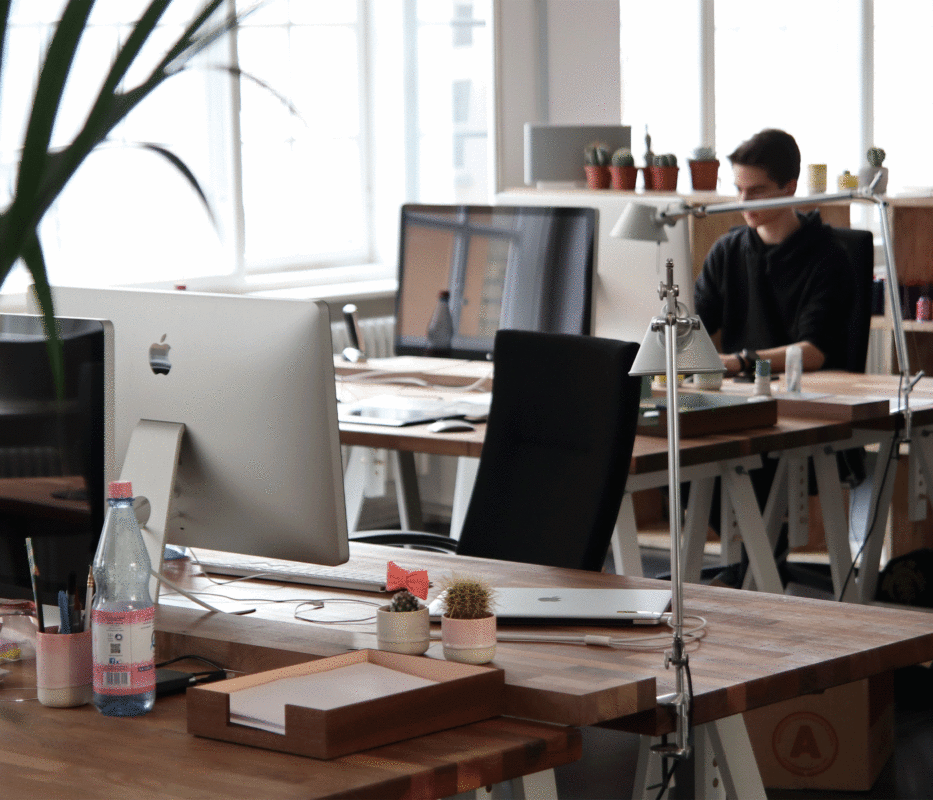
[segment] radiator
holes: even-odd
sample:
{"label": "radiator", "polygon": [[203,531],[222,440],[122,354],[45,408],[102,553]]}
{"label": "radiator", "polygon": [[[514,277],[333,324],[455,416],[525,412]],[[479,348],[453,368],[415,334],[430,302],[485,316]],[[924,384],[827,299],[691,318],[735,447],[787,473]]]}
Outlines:
{"label": "radiator", "polygon": [[[383,316],[377,317],[363,318],[359,320],[367,356],[376,358],[383,357],[389,357],[393,355],[394,334],[394,326],[395,320],[393,316]],[[349,338],[345,324],[341,322],[332,323],[331,329],[334,353],[339,353],[350,345]]]}

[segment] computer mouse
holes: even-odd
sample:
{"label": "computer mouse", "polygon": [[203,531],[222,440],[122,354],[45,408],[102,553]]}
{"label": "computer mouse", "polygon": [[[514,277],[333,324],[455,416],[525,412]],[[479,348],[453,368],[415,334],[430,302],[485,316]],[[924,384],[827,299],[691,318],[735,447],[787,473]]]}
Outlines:
{"label": "computer mouse", "polygon": [[463,419],[443,419],[433,422],[428,426],[428,430],[435,433],[456,432],[464,432],[476,430],[475,426]]}

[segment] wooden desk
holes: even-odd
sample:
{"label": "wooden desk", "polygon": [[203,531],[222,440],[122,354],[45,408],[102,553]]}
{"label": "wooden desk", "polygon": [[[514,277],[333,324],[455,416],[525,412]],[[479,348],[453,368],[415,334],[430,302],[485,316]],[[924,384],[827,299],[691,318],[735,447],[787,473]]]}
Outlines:
{"label": "wooden desk", "polygon": [[546,770],[580,758],[581,733],[575,728],[501,717],[326,761],[200,738],[187,734],[185,695],[159,698],[152,712],[141,718],[125,719],[102,717],[92,705],[71,709],[48,709],[34,700],[22,703],[1,702],[8,696],[34,696],[15,688],[35,686],[34,661],[15,664],[0,691],[0,732],[3,742],[1,758],[4,789],[14,798],[54,797],[113,798],[116,785],[132,798],[288,798],[416,798],[420,800],[454,795],[460,792]]}
{"label": "wooden desk", "polygon": [[[689,648],[695,699],[695,720],[698,724],[933,658],[933,626],[929,614],[910,610],[869,607],[688,584],[685,588],[685,613],[702,615],[708,622],[707,637]],[[666,640],[650,651],[575,645],[499,642],[493,664],[506,670],[506,713],[567,725],[604,724],[656,734],[672,729],[668,713],[655,707],[654,698],[673,690],[674,674],[663,666],[669,631],[665,627],[610,628],[572,628],[573,632],[644,638],[660,632]],[[375,622],[317,625],[294,620],[294,604],[259,603],[257,614],[239,617],[206,614],[167,590],[159,607],[157,650],[160,659],[193,652],[239,669],[269,669],[313,656],[325,656],[375,645]],[[497,586],[658,587],[669,585],[655,580],[384,547],[353,542],[349,567],[382,572],[390,559],[408,568],[425,567],[434,581],[452,570],[482,574]],[[213,590],[222,596],[306,599],[343,595],[381,601],[386,595],[341,594],[335,590],[292,585],[281,586],[266,581],[233,584]],[[173,562],[169,577],[187,588],[203,588],[209,585],[192,564]],[[507,626],[509,631],[564,631],[569,629]],[[429,648],[428,657],[442,657],[439,641]],[[437,585],[429,592],[429,600],[437,595]]]}

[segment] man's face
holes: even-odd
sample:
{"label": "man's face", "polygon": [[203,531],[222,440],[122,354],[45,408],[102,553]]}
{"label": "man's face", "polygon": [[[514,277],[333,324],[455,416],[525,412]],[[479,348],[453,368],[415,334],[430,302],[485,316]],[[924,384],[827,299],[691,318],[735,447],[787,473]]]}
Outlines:
{"label": "man's face", "polygon": [[[791,180],[782,187],[768,176],[764,168],[739,164],[733,164],[734,181],[740,200],[744,201],[787,196],[793,196],[796,190],[797,180]],[[787,213],[787,209],[780,208],[741,212],[748,226],[754,228],[764,225]]]}

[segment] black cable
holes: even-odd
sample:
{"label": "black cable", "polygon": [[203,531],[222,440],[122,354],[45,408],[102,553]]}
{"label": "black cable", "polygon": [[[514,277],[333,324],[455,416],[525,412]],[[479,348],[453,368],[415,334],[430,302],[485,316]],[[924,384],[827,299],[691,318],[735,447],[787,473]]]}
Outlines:
{"label": "black cable", "polygon": [[[861,557],[870,537],[878,516],[881,504],[876,502],[872,518],[866,529],[865,536],[856,554],[852,559],[852,563],[840,591],[837,601],[841,602],[844,596],[849,582],[852,578],[855,571],[856,565]],[[896,429],[893,436],[891,452],[886,462],[880,483],[881,487],[885,484],[890,466],[891,462],[899,457],[899,450],[898,446],[899,436],[899,430]]]}
{"label": "black cable", "polygon": [[[222,671],[226,672],[226,669],[202,657],[194,655],[182,655],[156,664],[156,668],[164,668],[176,662],[187,660],[194,660],[199,661],[209,666],[216,671]],[[207,674],[205,673],[194,673],[197,674]]]}

